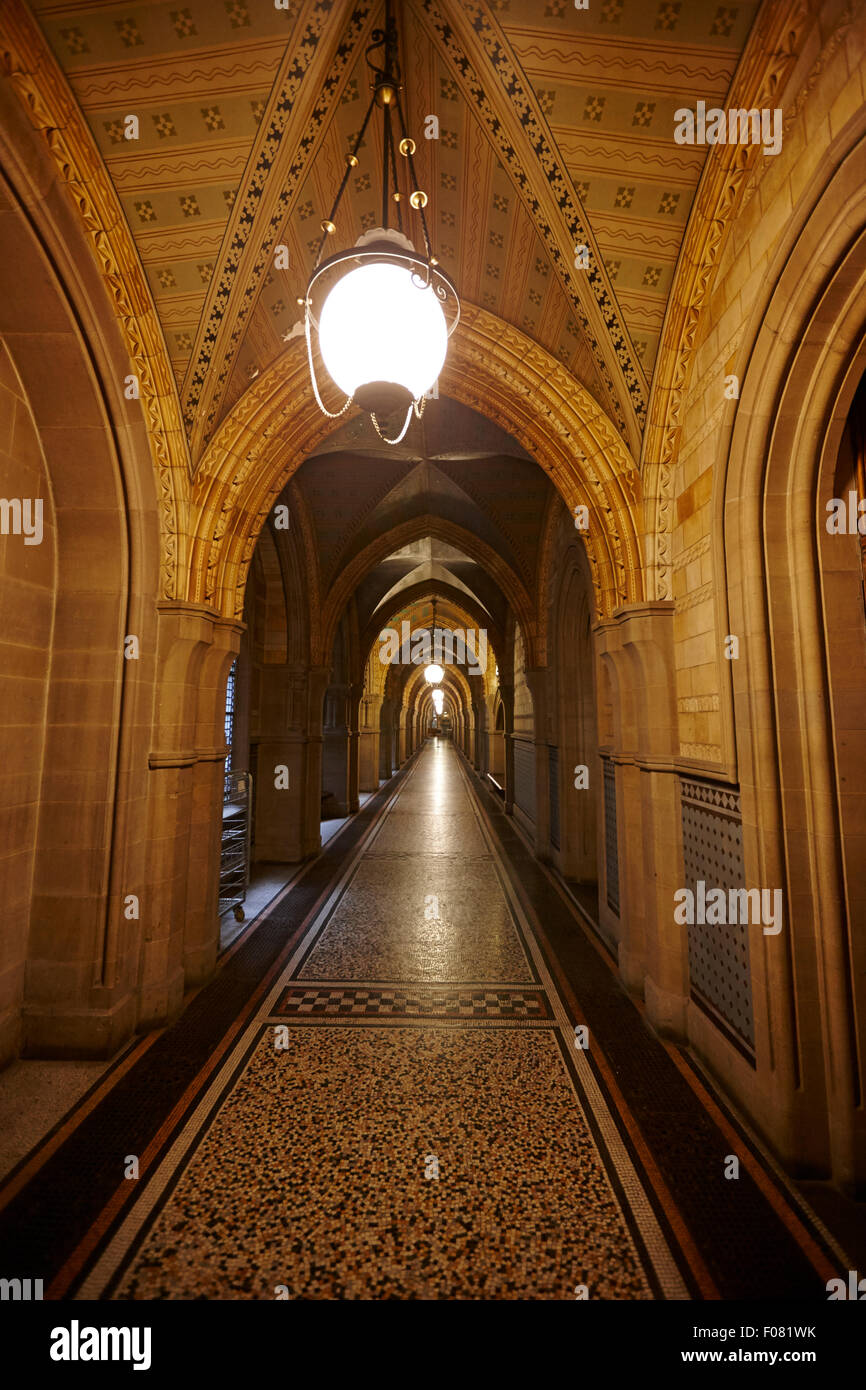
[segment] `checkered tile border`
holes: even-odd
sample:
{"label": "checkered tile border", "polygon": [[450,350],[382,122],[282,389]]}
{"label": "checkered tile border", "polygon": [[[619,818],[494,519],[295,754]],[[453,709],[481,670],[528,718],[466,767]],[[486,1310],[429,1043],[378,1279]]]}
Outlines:
{"label": "checkered tile border", "polygon": [[282,993],[271,1016],[331,1016],[459,1018],[550,1019],[552,1015],[546,996],[542,991],[517,991],[497,989],[454,989],[310,988],[289,987]]}

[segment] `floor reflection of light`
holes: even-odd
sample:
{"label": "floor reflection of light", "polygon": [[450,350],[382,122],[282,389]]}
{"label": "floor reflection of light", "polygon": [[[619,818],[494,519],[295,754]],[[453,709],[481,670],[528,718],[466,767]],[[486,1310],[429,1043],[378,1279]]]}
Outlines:
{"label": "floor reflection of light", "polygon": [[410,916],[408,933],[411,944],[413,967],[423,978],[434,979],[450,978],[458,967],[459,957],[457,925],[441,892],[441,885],[437,885],[437,892],[425,892],[423,910]]}
{"label": "floor reflection of light", "polygon": [[[413,954],[414,968],[422,979],[450,979],[460,967],[459,932],[449,901],[453,902],[453,885],[449,888],[447,877],[442,879],[434,852],[430,860],[430,881],[423,894],[421,908],[408,914],[407,931]],[[444,743],[433,740],[433,761],[425,760],[421,766],[424,802],[424,815],[430,817],[437,831],[441,829],[432,818],[442,818],[455,812],[455,794],[460,792],[459,775]],[[451,802],[450,812],[445,809],[449,797]]]}
{"label": "floor reflection of light", "polygon": [[432,769],[431,792],[433,804],[432,809],[432,814],[441,814],[444,810],[444,794],[446,789],[447,775],[447,768],[445,758],[445,748],[441,741],[437,739],[434,743],[435,757]]}

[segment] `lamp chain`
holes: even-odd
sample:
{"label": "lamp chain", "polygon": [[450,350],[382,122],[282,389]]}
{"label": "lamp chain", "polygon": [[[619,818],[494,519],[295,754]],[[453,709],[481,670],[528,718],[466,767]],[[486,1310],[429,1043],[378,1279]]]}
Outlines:
{"label": "lamp chain", "polygon": [[[414,147],[408,136],[401,103],[398,94],[395,100],[396,109],[400,124],[401,140],[406,143],[406,155],[413,187],[417,190],[419,186],[416,175],[413,154]],[[417,209],[420,215],[425,245],[425,251],[428,263],[432,252],[432,248],[424,206],[424,202],[419,202]]]}
{"label": "lamp chain", "polygon": [[346,169],[333,204],[330,215],[323,225],[323,233],[319,245],[313,269],[318,269],[326,242],[330,233],[328,228],[334,228],[337,211],[347,184],[352,168],[357,166],[358,161],[357,156],[363,140],[375,103],[375,95],[370,101],[363,122],[351,151],[346,160]]}
{"label": "lamp chain", "polygon": [[[397,26],[393,13],[393,0],[385,0],[384,28],[374,30],[365,56],[374,76],[372,97],[346,160],[346,166],[329,218],[322,221],[322,235],[305,298],[297,301],[304,304],[304,327],[311,381],[316,401],[323,414],[331,420],[340,419],[354,402],[355,393],[350,394],[339,411],[332,412],[324,405],[318,384],[311,340],[311,319],[319,329],[312,314],[311,289],[318,276],[327,239],[336,232],[336,216],[352,170],[358,165],[358,155],[375,106],[381,104],[383,115],[382,178],[382,228],[388,233],[390,194],[397,204],[396,218],[399,232],[403,233],[404,223],[395,148],[395,126],[399,124],[401,153],[407,160],[411,192],[408,196],[411,207],[419,213],[423,232],[425,255],[412,262],[412,281],[422,289],[430,286],[432,268],[439,265],[433,254],[425,209],[427,194],[419,189],[414,161],[415,143],[408,137],[403,109],[400,101],[401,75]],[[419,420],[423,416],[427,398],[423,396],[409,405],[402,428],[393,439],[384,433],[375,413],[369,412],[379,439],[391,446],[400,444],[405,437],[413,415]],[[444,302],[448,292],[440,283],[443,279],[441,272],[437,272],[436,295]],[[456,315],[448,331],[449,337],[459,319],[460,305],[455,293]],[[369,56],[376,50],[382,50],[379,67]],[[331,257],[325,264],[325,269],[347,257]],[[426,278],[418,276],[418,261],[425,266]]]}
{"label": "lamp chain", "polygon": [[375,412],[370,412],[373,423],[378,435],[386,444],[393,445],[397,445],[402,441],[406,434],[411,420],[414,403],[409,406],[402,430],[396,438],[389,438],[383,434],[376,416]]}
{"label": "lamp chain", "polygon": [[339,419],[351,405],[354,399],[354,392],[349,396],[341,409],[337,412],[330,412],[323,402],[318,387],[311,344],[309,302],[305,309],[305,334],[310,374],[315,397],[320,409],[329,419]]}

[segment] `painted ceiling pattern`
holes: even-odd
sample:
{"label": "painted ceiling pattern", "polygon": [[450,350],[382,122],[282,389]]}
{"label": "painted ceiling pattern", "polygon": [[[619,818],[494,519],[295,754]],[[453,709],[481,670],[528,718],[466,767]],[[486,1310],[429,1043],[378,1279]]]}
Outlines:
{"label": "painted ceiling pattern", "polygon": [[[699,99],[722,105],[758,7],[757,0],[593,0],[581,11],[569,0],[405,0],[397,5],[408,121],[418,143],[417,164],[436,252],[463,297],[516,326],[562,362],[608,412],[624,435],[641,428],[670,285],[707,150],[673,141],[674,111]],[[31,0],[31,8],[68,80],[114,183],[158,309],[195,458],[254,378],[278,358],[299,317],[298,304],[370,92],[365,50],[384,10],[379,0],[254,0],[85,0],[77,3]],[[373,123],[341,204],[334,246],[343,246],[380,221],[380,122]],[[569,256],[579,240],[590,247],[590,267],[578,270]],[[439,139],[421,138],[428,114],[439,119]],[[288,269],[275,269],[274,247],[288,249]]]}

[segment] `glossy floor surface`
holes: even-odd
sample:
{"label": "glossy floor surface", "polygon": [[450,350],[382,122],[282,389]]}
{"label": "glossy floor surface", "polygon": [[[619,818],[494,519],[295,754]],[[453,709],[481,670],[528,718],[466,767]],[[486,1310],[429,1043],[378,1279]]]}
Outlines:
{"label": "glossy floor surface", "polygon": [[[216,979],[192,1000],[179,1024],[134,1046],[45,1146],[14,1172],[1,1229],[54,1297],[142,1299],[407,1298],[649,1299],[748,1296],[820,1297],[843,1255],[747,1137],[735,1132],[687,1064],[650,1035],[597,942],[450,745],[432,741],[233,944]],[[742,1184],[724,1179],[725,1157],[738,1143],[746,1170]]]}

